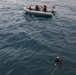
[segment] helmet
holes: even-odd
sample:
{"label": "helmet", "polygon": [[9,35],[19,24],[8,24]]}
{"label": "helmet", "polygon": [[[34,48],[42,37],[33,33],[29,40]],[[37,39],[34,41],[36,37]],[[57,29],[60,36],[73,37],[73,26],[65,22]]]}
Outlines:
{"label": "helmet", "polygon": [[46,6],[46,4],[43,5]]}

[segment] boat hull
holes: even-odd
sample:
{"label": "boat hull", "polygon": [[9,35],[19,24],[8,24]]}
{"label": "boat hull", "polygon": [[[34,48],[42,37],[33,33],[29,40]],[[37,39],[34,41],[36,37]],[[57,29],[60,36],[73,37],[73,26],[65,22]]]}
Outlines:
{"label": "boat hull", "polygon": [[48,17],[52,17],[54,15],[50,12],[46,12],[33,10],[30,10],[25,7],[24,10],[25,10],[27,14],[31,14],[37,16],[41,16]]}

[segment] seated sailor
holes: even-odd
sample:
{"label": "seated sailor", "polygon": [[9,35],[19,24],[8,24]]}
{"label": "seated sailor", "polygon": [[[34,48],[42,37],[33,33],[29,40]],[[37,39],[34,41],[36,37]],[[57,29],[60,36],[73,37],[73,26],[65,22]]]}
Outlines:
{"label": "seated sailor", "polygon": [[39,11],[39,7],[40,6],[36,5],[35,10],[38,11]]}
{"label": "seated sailor", "polygon": [[31,10],[31,5],[27,8],[30,10]]}
{"label": "seated sailor", "polygon": [[54,13],[56,11],[56,7],[54,5],[52,8],[52,11],[50,12]]}

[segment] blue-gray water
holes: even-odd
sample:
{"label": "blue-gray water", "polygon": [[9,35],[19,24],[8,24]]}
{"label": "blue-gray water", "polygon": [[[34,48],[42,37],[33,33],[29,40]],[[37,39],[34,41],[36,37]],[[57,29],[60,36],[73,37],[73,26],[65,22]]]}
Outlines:
{"label": "blue-gray water", "polygon": [[[0,0],[0,75],[51,75],[55,67],[54,62],[57,55],[58,55],[62,58],[62,62],[61,64],[54,73],[54,75],[76,75],[76,0]],[[32,4],[30,5],[41,4],[47,4],[49,8],[55,5],[57,10],[55,16],[52,18],[37,17],[33,16],[26,15],[24,10],[22,9],[26,6]]]}

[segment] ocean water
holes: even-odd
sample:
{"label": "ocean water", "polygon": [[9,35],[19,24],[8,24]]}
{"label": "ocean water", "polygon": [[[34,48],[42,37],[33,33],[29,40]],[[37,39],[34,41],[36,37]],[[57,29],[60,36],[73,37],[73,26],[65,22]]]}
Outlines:
{"label": "ocean water", "polygon": [[[0,0],[0,75],[50,75],[53,73],[53,75],[76,75],[76,0]],[[57,10],[53,18],[39,17],[32,16],[28,15],[26,15],[24,10],[23,8],[28,5],[34,5],[36,4],[41,4],[39,5],[47,4],[48,8],[50,8],[54,5],[55,5]],[[61,65],[58,67],[54,73],[53,72],[55,68],[54,62],[57,55],[61,57],[62,61]]]}

